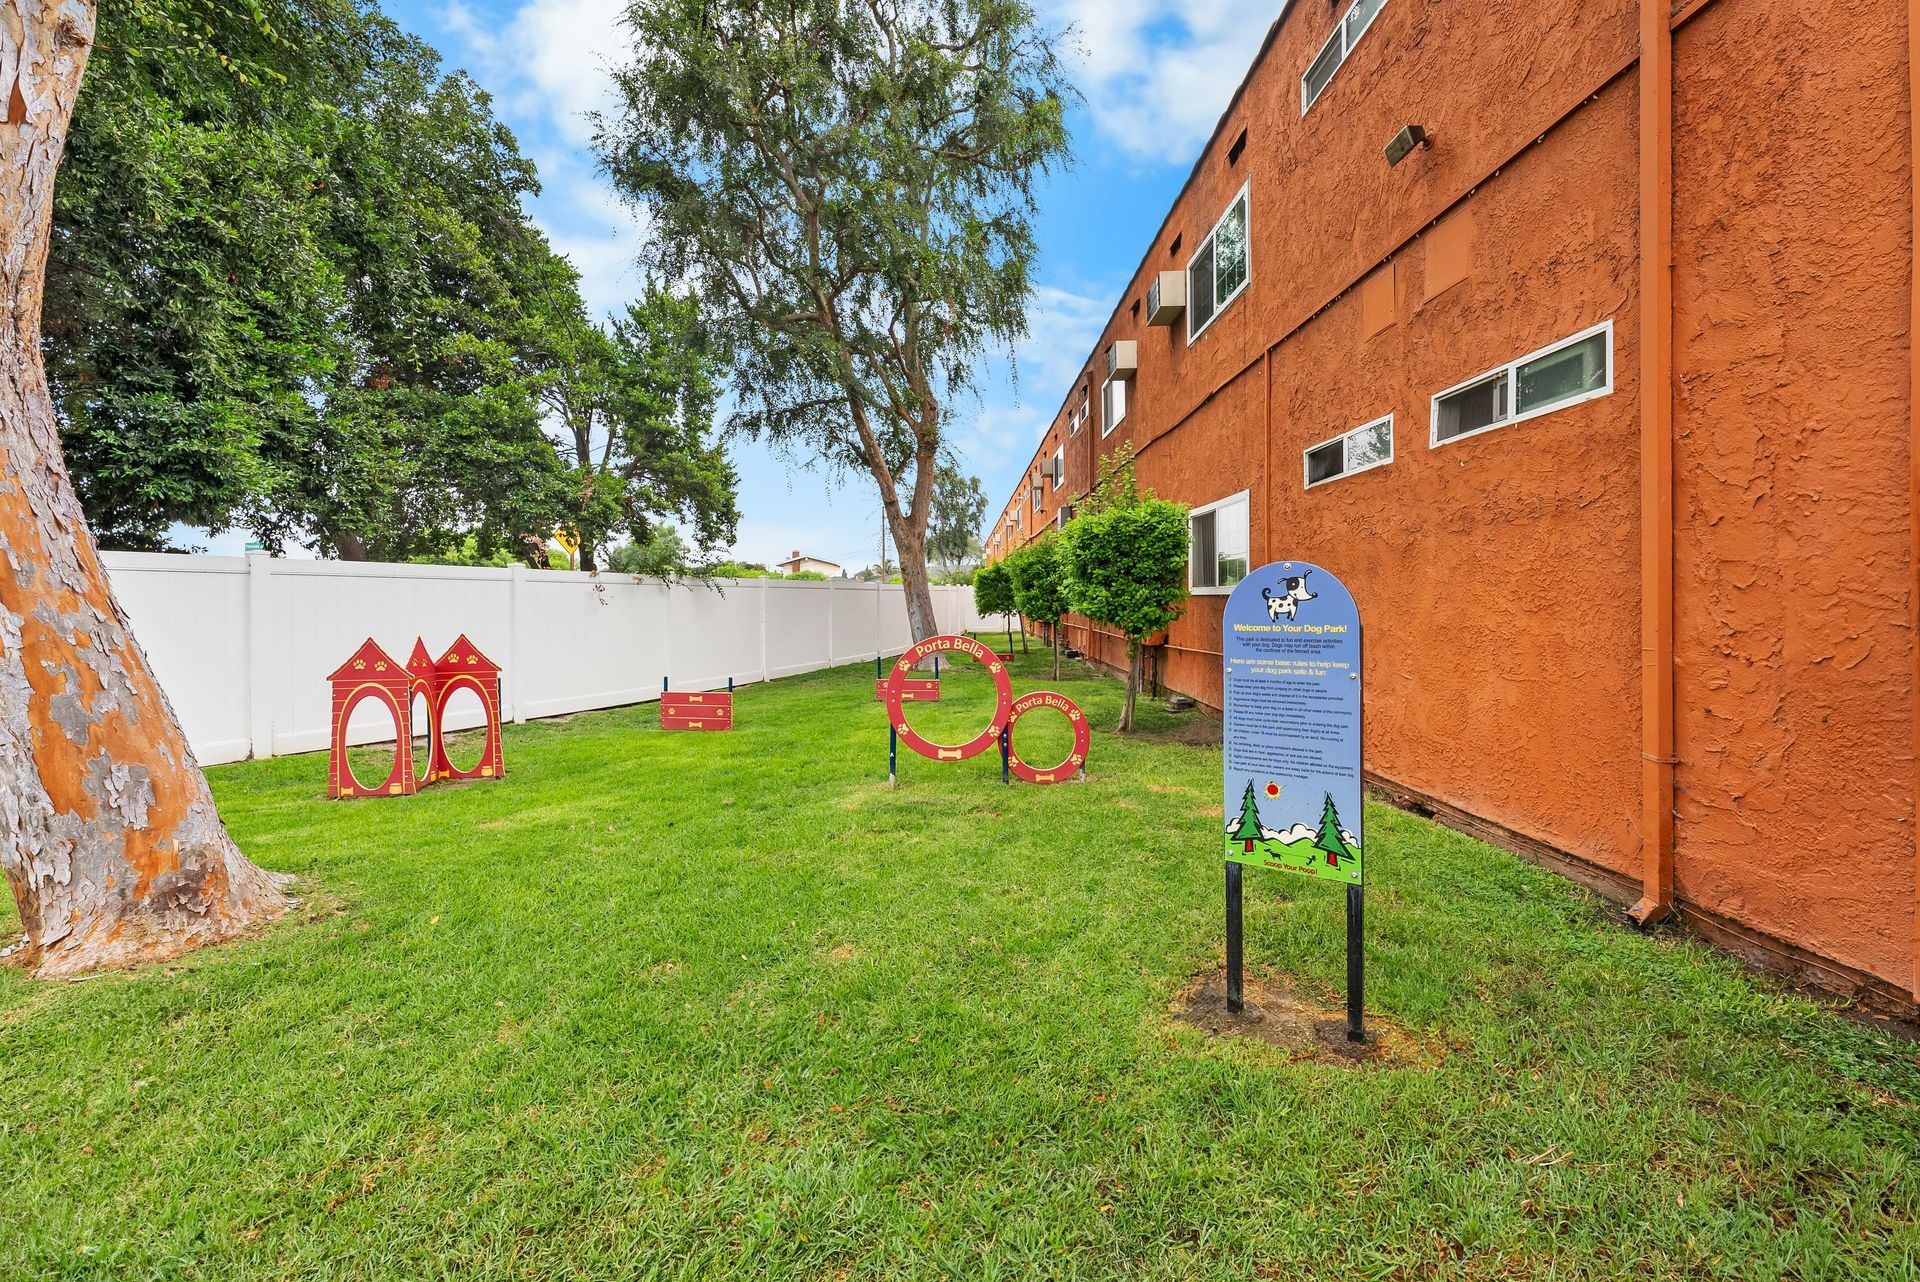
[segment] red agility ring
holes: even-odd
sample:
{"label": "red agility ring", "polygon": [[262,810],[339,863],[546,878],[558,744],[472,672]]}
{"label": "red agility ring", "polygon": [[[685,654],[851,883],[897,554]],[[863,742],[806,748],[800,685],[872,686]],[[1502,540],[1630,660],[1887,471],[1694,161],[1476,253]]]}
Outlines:
{"label": "red agility ring", "polygon": [[[1009,719],[1009,768],[1013,774],[1032,784],[1053,784],[1063,782],[1083,768],[1090,748],[1090,728],[1086,718],[1074,702],[1065,696],[1051,691],[1036,691],[1020,697],[1012,706]],[[1013,744],[1012,727],[1025,713],[1049,707],[1068,717],[1074,736],[1071,752],[1064,760],[1052,767],[1037,768],[1022,760]]]}
{"label": "red agility ring", "polygon": [[[891,724],[902,742],[915,753],[936,760],[955,761],[969,759],[997,745],[1003,728],[1009,723],[1013,701],[1005,665],[990,648],[971,637],[944,634],[928,638],[907,650],[897,661],[881,691]],[[960,745],[945,745],[932,742],[912,729],[905,715],[905,683],[914,666],[928,656],[957,653],[972,656],[986,668],[996,688],[996,708],[990,724],[980,735]]]}

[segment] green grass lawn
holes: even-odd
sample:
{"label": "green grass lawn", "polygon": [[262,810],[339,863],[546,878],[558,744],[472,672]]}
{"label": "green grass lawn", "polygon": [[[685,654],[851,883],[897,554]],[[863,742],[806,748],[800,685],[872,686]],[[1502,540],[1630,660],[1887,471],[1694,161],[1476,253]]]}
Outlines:
{"label": "green grass lawn", "polygon": [[[1089,781],[1051,788],[1001,786],[996,755],[944,766],[903,755],[899,790],[884,787],[886,730],[868,666],[740,689],[732,734],[662,734],[651,706],[509,729],[506,779],[391,800],[326,802],[323,755],[211,770],[227,824],[254,859],[303,878],[303,909],[261,937],[143,972],[54,984],[0,972],[0,1278],[1619,1278],[1842,1279],[1920,1276],[1920,1074],[1913,1048],[1772,987],[1682,936],[1633,934],[1595,897],[1512,856],[1387,808],[1368,813],[1369,1009],[1413,1043],[1402,1061],[1356,1069],[1299,1059],[1258,1041],[1214,1038],[1170,1017],[1169,1005],[1222,957],[1219,749],[1173,742],[1177,719],[1148,706],[1149,740],[1115,737],[1120,686],[1076,668],[1060,683],[1095,719]],[[1333,1002],[1343,974],[1341,891],[1288,875],[1248,872],[1247,952],[1255,976]],[[912,717],[934,737],[964,738],[981,724],[986,682],[965,664]],[[1016,665],[1019,690],[1051,685],[1039,647]],[[1030,737],[1032,756],[1065,750],[1064,722]]]}

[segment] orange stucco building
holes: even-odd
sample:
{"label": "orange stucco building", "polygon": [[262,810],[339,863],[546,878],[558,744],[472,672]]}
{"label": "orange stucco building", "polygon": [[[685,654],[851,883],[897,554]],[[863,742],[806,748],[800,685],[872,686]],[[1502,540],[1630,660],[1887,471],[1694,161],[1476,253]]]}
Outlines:
{"label": "orange stucco building", "polygon": [[[1325,564],[1353,588],[1366,620],[1367,766],[1382,788],[1636,904],[1641,917],[1677,911],[1713,938],[1819,983],[1898,1002],[1920,993],[1916,962],[1916,535],[1914,9],[1893,0],[1550,0],[1546,1],[1287,3],[988,538],[992,557],[1063,520],[1111,450],[1131,444],[1143,485],[1195,508],[1194,597],[1158,659],[1166,684],[1218,705],[1220,595],[1247,566],[1290,557]],[[1117,666],[1125,647],[1078,621],[1069,640]]]}

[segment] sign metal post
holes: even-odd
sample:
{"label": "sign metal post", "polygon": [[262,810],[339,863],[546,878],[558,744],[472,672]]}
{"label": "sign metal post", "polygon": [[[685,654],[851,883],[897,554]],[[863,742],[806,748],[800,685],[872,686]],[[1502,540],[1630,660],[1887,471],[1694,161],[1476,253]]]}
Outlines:
{"label": "sign metal post", "polygon": [[1242,1013],[1244,1005],[1242,922],[1242,864],[1228,860],[1225,864],[1226,898],[1226,1003],[1228,1011],[1235,1014]]}
{"label": "sign metal post", "polygon": [[1364,1042],[1364,1003],[1363,886],[1351,883],[1347,888],[1347,1041]]}

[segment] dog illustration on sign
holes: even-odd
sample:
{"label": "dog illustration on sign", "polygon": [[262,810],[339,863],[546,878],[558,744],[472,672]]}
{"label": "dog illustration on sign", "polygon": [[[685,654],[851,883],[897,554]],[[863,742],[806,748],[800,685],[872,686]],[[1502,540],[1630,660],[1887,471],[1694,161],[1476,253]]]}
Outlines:
{"label": "dog illustration on sign", "polygon": [[1316,594],[1307,589],[1306,578],[1312,571],[1307,570],[1298,575],[1284,577],[1281,581],[1282,593],[1276,597],[1269,588],[1262,587],[1261,594],[1266,603],[1270,622],[1283,618],[1295,620],[1298,604],[1315,599]]}

